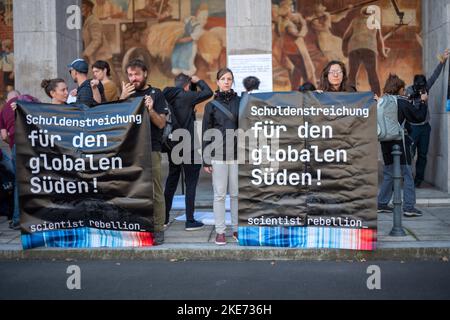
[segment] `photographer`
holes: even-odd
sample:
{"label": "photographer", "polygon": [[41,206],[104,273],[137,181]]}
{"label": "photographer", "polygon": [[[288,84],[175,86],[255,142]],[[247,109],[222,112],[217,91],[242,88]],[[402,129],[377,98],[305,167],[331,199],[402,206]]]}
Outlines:
{"label": "photographer", "polygon": [[429,91],[439,76],[450,54],[449,49],[446,49],[440,58],[440,62],[429,79],[426,79],[425,75],[421,74],[414,76],[414,84],[406,89],[406,94],[413,103],[416,108],[418,107],[419,103],[424,102],[427,106],[427,115],[425,121],[420,123],[414,123],[408,122],[406,127],[413,141],[412,151],[414,156],[417,148],[418,157],[416,164],[416,175],[414,181],[415,187],[419,188],[424,179],[426,163],[427,163],[427,156],[430,137],[431,127],[429,123],[430,115],[427,102],[421,100],[421,95],[425,93],[429,94]]}

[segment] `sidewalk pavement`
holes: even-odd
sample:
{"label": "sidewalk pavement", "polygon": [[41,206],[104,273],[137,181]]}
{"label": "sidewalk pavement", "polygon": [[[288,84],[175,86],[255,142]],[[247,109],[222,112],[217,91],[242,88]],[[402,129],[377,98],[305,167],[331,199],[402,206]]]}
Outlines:
{"label": "sidewalk pavement", "polygon": [[[446,261],[450,258],[450,195],[432,188],[432,186],[425,184],[424,187],[416,190],[417,205],[424,213],[423,217],[408,218],[402,217],[403,226],[407,235],[403,237],[393,237],[389,236],[393,223],[392,214],[378,214],[378,234],[377,249],[373,252],[363,251],[328,249],[310,249],[267,247],[243,247],[234,242],[231,236],[231,231],[226,232],[228,244],[224,246],[218,246],[214,244],[215,236],[214,227],[210,225],[206,226],[201,230],[188,232],[184,230],[184,223],[174,220],[176,216],[183,215],[182,211],[171,211],[171,223],[165,233],[165,243],[160,246],[145,248],[111,248],[85,249],[39,248],[23,251],[20,242],[20,232],[9,229],[8,224],[5,217],[0,217],[0,259],[104,259],[159,259],[175,261],[182,260],[335,260],[413,260],[442,259]],[[211,183],[211,177],[202,170],[200,176],[197,192],[196,207],[198,211],[212,211],[212,205],[213,193]],[[167,176],[167,163],[163,160],[163,177]],[[176,194],[181,194],[180,186]]]}
{"label": "sidewalk pavement", "polygon": [[264,247],[246,247],[240,246],[231,238],[231,231],[227,231],[227,246],[218,246],[214,244],[215,236],[214,228],[211,224],[198,231],[184,231],[184,222],[173,219],[184,212],[176,211],[171,214],[171,221],[165,233],[165,243],[159,246],[144,248],[104,248],[86,249],[40,248],[23,251],[20,242],[20,232],[9,229],[6,217],[0,217],[0,259],[54,259],[71,261],[78,259],[154,259],[175,261],[184,260],[326,260],[339,261],[400,260],[441,260],[448,261],[450,254],[450,206],[445,207],[421,207],[424,213],[422,217],[409,218],[403,217],[403,225],[407,235],[403,237],[393,237],[389,236],[392,226],[392,214],[378,214],[378,236],[377,249],[373,252],[363,251],[328,249],[311,249]]}
{"label": "sidewalk pavement", "polygon": [[[421,188],[417,188],[416,191],[417,205],[422,207],[445,206],[450,206],[450,194],[437,190],[431,185],[424,182]],[[211,177],[211,175],[206,173],[201,169],[197,188],[196,205],[197,208],[207,208],[212,207],[213,191]],[[162,170],[162,176],[166,177],[168,173],[168,166],[167,155],[163,153]],[[178,184],[177,194],[182,194],[181,182]],[[380,164],[379,175],[379,181],[382,181],[382,167]]]}

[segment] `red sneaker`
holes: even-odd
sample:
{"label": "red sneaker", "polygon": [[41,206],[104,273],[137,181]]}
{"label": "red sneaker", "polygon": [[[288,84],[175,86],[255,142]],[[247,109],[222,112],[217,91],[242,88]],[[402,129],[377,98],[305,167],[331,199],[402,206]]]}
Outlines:
{"label": "red sneaker", "polygon": [[226,239],[225,234],[217,234],[216,236],[215,243],[218,245],[226,245]]}

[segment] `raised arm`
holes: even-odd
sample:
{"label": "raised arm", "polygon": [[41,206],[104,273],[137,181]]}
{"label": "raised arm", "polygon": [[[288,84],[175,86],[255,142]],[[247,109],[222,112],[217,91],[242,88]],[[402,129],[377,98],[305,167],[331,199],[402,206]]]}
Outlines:
{"label": "raised arm", "polygon": [[448,59],[450,53],[449,49],[446,49],[443,54],[442,56],[443,60],[437,65],[434,71],[429,79],[427,79],[427,88],[429,91],[438,78],[445,64]]}
{"label": "raised arm", "polygon": [[208,99],[213,96],[213,92],[206,82],[202,80],[195,76],[192,77],[192,82],[197,85],[200,90],[196,92],[192,91],[191,92],[194,96],[194,104],[197,104],[207,100]]}

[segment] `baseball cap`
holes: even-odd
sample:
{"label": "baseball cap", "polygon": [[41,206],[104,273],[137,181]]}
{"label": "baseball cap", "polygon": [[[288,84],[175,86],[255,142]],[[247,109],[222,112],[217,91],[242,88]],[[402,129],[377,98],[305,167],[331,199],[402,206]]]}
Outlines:
{"label": "baseball cap", "polygon": [[85,60],[81,59],[77,59],[68,65],[68,67],[73,69],[79,72],[88,74],[88,71],[89,67],[87,62]]}

